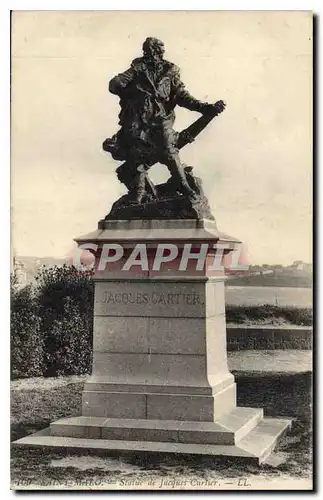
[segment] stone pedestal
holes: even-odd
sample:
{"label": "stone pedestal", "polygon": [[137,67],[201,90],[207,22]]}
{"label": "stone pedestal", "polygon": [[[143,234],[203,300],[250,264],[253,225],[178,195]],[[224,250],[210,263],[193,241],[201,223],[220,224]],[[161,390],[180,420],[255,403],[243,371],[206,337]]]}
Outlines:
{"label": "stone pedestal", "polygon": [[[20,444],[49,445],[106,450],[133,450],[207,454],[244,457],[258,462],[264,459],[275,445],[277,438],[290,423],[285,419],[263,419],[262,409],[236,407],[236,385],[227,365],[224,278],[223,271],[214,262],[220,251],[224,256],[235,250],[237,240],[218,232],[214,222],[193,220],[132,220],[128,221],[101,221],[97,231],[76,240],[80,244],[92,244],[96,258],[94,320],[93,370],[83,390],[82,416],[60,420],[51,424],[49,432],[21,439]],[[160,243],[174,245],[178,250],[177,257],[171,262],[162,264],[159,270],[153,266],[157,248]],[[107,243],[120,244],[123,249],[123,257],[103,270],[99,267]],[[147,251],[148,264],[122,269],[138,243]],[[190,259],[187,268],[182,270],[180,265],[189,243],[191,255],[207,247],[205,263],[196,271],[196,259]]]}

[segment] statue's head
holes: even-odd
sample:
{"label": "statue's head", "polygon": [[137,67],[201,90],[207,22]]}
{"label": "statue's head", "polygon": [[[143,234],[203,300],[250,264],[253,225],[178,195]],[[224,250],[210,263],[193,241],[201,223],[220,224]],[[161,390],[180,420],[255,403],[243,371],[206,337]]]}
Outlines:
{"label": "statue's head", "polygon": [[157,63],[161,61],[163,57],[165,51],[164,47],[164,43],[160,40],[156,38],[150,37],[148,37],[143,44],[143,51],[145,58],[149,60],[153,63]]}

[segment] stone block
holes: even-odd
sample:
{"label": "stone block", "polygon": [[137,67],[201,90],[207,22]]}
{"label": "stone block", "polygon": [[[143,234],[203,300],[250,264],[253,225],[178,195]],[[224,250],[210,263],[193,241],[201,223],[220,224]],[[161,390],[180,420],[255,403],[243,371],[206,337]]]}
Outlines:
{"label": "stone block", "polygon": [[147,394],[147,418],[151,419],[164,420],[200,421],[214,421],[214,401],[212,396],[208,396],[170,395],[155,395]]}
{"label": "stone block", "polygon": [[230,412],[223,415],[217,420],[220,425],[229,430],[234,434],[234,442],[237,443],[255,427],[263,418],[263,411],[262,409],[243,407],[234,407]]}
{"label": "stone block", "polygon": [[229,413],[232,409],[236,407],[236,385],[237,384],[233,383],[221,391],[213,395],[214,401],[214,405],[213,420],[216,420],[224,414]]}
{"label": "stone block", "polygon": [[217,318],[167,318],[96,316],[94,319],[94,351],[101,352],[111,352],[167,354],[195,354],[200,355],[206,353],[206,328],[210,333],[210,340],[214,337],[218,344],[223,344],[223,340],[219,336],[224,336],[224,343],[225,345],[225,337],[220,329],[221,328],[225,329],[224,319],[222,316]]}
{"label": "stone block", "polygon": [[234,433],[227,430],[220,425],[216,423],[210,422],[184,422],[179,431],[178,441],[184,443],[206,444],[229,445],[235,444]]}
{"label": "stone block", "polygon": [[224,313],[212,317],[206,318],[206,345],[207,367],[208,377],[212,384],[216,382],[219,377],[219,374],[224,373],[228,373],[227,355],[226,346],[226,336],[225,317]]}
{"label": "stone block", "polygon": [[206,358],[202,355],[174,355],[130,353],[111,353],[93,352],[93,376],[106,377],[106,382],[118,384],[143,384],[147,385],[147,392],[149,392],[149,385],[182,386],[209,386],[206,373]]}
{"label": "stone block", "polygon": [[255,456],[258,457],[260,463],[266,459],[274,448],[280,435],[289,428],[291,427],[291,421],[286,419],[270,418],[265,418],[257,426],[242,439],[239,442],[239,447],[243,450],[247,450]]}
{"label": "stone block", "polygon": [[133,441],[171,442],[178,442],[178,435],[177,430],[165,429],[158,428],[128,427],[119,427],[119,428],[107,426],[102,429],[102,439],[119,439]]}
{"label": "stone block", "polygon": [[94,392],[90,391],[83,391],[82,396],[82,415],[90,417],[122,418],[130,418],[137,419],[146,418],[146,395],[138,394]]}
{"label": "stone block", "polygon": [[152,353],[177,354],[206,354],[206,318],[159,318],[153,317],[149,319],[148,341],[149,347]]}
{"label": "stone block", "polygon": [[73,417],[61,419],[50,424],[50,435],[55,436],[81,438],[101,439],[101,429],[105,422],[107,418],[87,417],[81,416],[83,417]]}
{"label": "stone block", "polygon": [[205,302],[206,306],[205,315],[207,318],[212,316],[225,314],[225,294],[224,281],[221,279],[211,279],[205,283]]}
{"label": "stone block", "polygon": [[96,316],[94,319],[93,346],[93,350],[97,352],[103,352],[148,353],[149,343],[148,337],[150,326],[150,318],[144,317]]}

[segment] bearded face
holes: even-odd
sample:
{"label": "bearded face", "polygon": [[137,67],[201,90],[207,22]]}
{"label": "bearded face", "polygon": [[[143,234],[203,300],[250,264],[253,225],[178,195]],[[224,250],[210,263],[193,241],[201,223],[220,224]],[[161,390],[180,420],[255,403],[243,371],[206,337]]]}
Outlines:
{"label": "bearded face", "polygon": [[144,56],[147,61],[147,63],[153,66],[157,66],[162,62],[165,50],[164,49],[164,43],[159,40],[155,38],[147,38],[143,45],[143,50]]}

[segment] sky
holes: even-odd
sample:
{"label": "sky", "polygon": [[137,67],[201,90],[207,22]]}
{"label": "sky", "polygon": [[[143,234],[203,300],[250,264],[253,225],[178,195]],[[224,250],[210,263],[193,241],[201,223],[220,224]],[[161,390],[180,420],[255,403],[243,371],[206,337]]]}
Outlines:
{"label": "sky", "polygon": [[[112,77],[128,68],[133,58],[141,56],[141,46],[147,36],[156,36],[165,42],[165,58],[181,67],[181,76],[188,90],[198,99],[211,102],[223,99],[227,104],[226,110],[205,129],[194,142],[181,151],[182,161],[193,166],[196,174],[201,178],[219,229],[243,241],[251,264],[290,264],[295,260],[312,261],[312,20],[310,12],[220,11],[150,11],[22,11],[13,13],[12,24],[11,186],[12,246],[16,255],[65,257],[72,250],[74,238],[95,230],[98,221],[108,213],[113,202],[126,192],[115,176],[115,168],[121,164],[102,151],[102,141],[118,130],[118,98],[109,93],[108,84]],[[197,118],[198,114],[177,107],[175,128],[180,131]],[[163,182],[169,175],[165,166],[156,165],[149,171],[153,182]]]}

